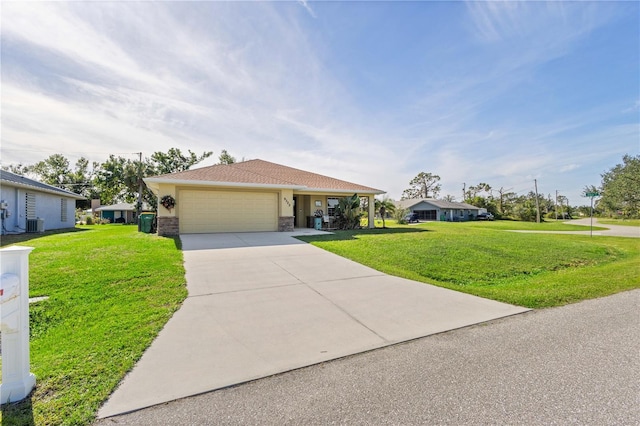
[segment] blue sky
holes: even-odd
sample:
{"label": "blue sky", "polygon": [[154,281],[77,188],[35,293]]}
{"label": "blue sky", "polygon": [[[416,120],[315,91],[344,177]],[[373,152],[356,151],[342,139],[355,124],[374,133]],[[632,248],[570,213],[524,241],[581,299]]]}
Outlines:
{"label": "blue sky", "polygon": [[2,2],[1,164],[35,162],[55,153],[101,161],[110,153],[125,155],[141,150],[145,155],[175,147],[196,152],[214,151],[213,163],[223,148],[239,159],[259,158],[383,189],[395,200],[421,170],[441,175],[442,193],[461,197],[462,187],[484,182],[520,193],[531,191],[536,178],[540,193],[566,195],[572,205],[589,204],[579,195],[585,184],[600,184],[600,174],[620,162],[625,153],[636,155],[640,152],[640,2],[296,2]]}

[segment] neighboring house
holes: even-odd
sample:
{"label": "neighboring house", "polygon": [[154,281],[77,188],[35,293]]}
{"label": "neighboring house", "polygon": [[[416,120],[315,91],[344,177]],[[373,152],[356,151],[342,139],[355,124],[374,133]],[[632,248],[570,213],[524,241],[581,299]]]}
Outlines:
{"label": "neighboring house", "polygon": [[[159,197],[157,227],[159,235],[174,235],[182,233],[245,232],[274,231],[291,231],[296,227],[309,227],[309,219],[318,210],[322,210],[324,215],[332,216],[339,198],[355,194],[368,197],[369,217],[374,217],[374,196],[385,191],[257,159],[231,164],[223,164],[153,177],[145,178],[146,185]],[[160,202],[164,196],[171,196],[175,201],[175,208],[166,209]],[[369,227],[374,227],[374,221],[370,220]]]}
{"label": "neighboring house", "polygon": [[86,198],[77,194],[18,175],[0,169],[0,214],[2,221],[2,233],[41,232],[45,230],[71,228],[75,226],[75,214],[76,200],[82,200]]}
{"label": "neighboring house", "polygon": [[443,200],[429,199],[407,199],[396,202],[396,206],[400,208],[407,209],[412,213],[417,213],[419,220],[434,221],[459,221],[472,220],[477,217],[480,209],[472,205],[466,203],[452,202]]}
{"label": "neighboring house", "polygon": [[100,220],[108,220],[112,223],[136,223],[136,209],[134,204],[123,203],[107,206],[102,206],[95,208],[95,212],[100,213]]}

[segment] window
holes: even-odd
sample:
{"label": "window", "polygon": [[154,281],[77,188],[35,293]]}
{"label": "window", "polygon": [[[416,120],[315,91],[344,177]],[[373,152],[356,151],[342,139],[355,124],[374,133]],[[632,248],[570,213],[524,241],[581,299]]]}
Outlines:
{"label": "window", "polygon": [[36,219],[36,198],[35,193],[26,193],[26,219]]}
{"label": "window", "polygon": [[67,211],[67,199],[61,198],[61,222],[67,222],[68,218]]}
{"label": "window", "polygon": [[339,203],[339,199],[337,198],[333,198],[329,197],[328,199],[327,197],[327,214],[330,216],[335,216],[335,208]]}
{"label": "window", "polygon": [[436,210],[418,210],[414,212],[417,213],[420,220],[436,220],[437,216],[437,214]]}

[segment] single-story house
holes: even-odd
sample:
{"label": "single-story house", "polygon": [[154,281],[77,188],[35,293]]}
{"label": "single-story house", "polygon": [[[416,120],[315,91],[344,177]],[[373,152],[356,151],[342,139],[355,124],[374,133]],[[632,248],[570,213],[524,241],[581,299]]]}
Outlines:
{"label": "single-story house", "polygon": [[2,223],[2,233],[42,232],[45,230],[71,228],[75,226],[75,214],[76,200],[84,200],[85,198],[75,193],[9,172],[5,170],[0,170],[0,216]]}
{"label": "single-story house", "polygon": [[[308,227],[310,219],[316,211],[322,210],[323,215],[332,216],[339,198],[356,194],[368,198],[369,218],[374,216],[374,196],[385,192],[377,189],[261,160],[257,159],[229,164],[222,164],[152,177],[144,178],[145,183],[158,197],[157,234],[164,236],[193,233],[282,231],[291,231],[296,227]],[[368,225],[374,228],[374,221],[370,220]],[[161,202],[168,199],[167,207]]]}
{"label": "single-story house", "polygon": [[432,221],[461,221],[472,220],[477,217],[480,209],[472,205],[465,203],[432,199],[409,199],[397,201],[395,205],[399,208],[407,209],[412,213],[417,213],[419,220]]}
{"label": "single-story house", "polygon": [[105,206],[101,206],[95,209],[95,212],[99,213],[102,220],[108,220],[112,223],[136,223],[136,208],[134,204],[126,203],[119,203],[113,205]]}

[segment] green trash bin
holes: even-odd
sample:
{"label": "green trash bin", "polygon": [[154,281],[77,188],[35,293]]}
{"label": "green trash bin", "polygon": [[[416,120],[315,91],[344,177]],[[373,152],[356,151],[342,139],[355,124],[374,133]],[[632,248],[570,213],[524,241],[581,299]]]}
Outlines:
{"label": "green trash bin", "polygon": [[147,233],[151,233],[152,231],[154,217],[155,215],[151,213],[140,214],[140,228],[141,232]]}

